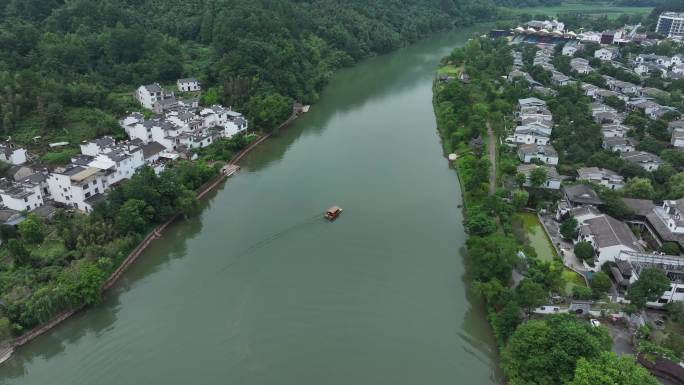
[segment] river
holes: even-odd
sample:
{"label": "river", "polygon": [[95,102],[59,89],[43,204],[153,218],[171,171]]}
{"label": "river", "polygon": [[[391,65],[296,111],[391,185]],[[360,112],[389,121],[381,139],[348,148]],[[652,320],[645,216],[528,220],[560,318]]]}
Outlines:
{"label": "river", "polygon": [[[431,103],[431,84],[439,59],[470,36],[472,29],[441,34],[389,55],[373,58],[336,74],[311,112],[246,157],[240,173],[207,198],[202,215],[173,224],[162,240],[153,244],[99,305],[89,308],[18,351],[0,369],[0,383],[17,385],[210,384],[320,384],[419,385],[462,384],[485,385],[499,383],[496,350],[481,305],[467,295],[462,253],[464,238],[458,177],[442,156]],[[324,209],[336,203],[345,209],[338,221],[329,224],[320,217]]]}

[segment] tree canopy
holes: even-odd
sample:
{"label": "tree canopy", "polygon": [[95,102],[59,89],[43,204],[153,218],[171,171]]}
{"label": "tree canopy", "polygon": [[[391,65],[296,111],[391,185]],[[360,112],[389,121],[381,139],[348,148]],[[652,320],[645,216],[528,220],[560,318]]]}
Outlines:
{"label": "tree canopy", "polygon": [[611,339],[607,331],[603,327],[595,328],[571,315],[565,314],[550,315],[543,320],[533,320],[519,326],[510,338],[508,344],[502,353],[502,363],[505,374],[514,383],[526,383],[542,385],[562,384],[571,380],[575,369],[576,361],[581,358],[594,359],[610,349]]}
{"label": "tree canopy", "polygon": [[647,268],[642,270],[637,281],[631,284],[628,288],[628,298],[632,304],[636,305],[639,308],[643,308],[647,302],[658,300],[663,293],[670,287],[670,281],[665,274],[663,270],[656,268]]}
{"label": "tree canopy", "polygon": [[568,385],[659,385],[658,380],[651,375],[648,370],[636,363],[632,356],[623,355],[618,357],[615,353],[609,352],[603,352],[596,358],[589,360],[583,357],[578,360],[573,379],[565,384]]}

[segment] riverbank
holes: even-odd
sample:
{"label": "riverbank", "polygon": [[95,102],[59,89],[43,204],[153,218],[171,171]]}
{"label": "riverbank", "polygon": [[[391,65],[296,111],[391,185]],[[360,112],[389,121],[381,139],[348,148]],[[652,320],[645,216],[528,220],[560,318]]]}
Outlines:
{"label": "riverbank", "polygon": [[[473,35],[472,28],[441,35],[389,55],[374,58],[337,73],[312,111],[241,159],[241,173],[203,202],[201,215],[173,223],[166,229],[163,242],[153,242],[99,303],[18,350],[0,369],[0,378],[8,385],[69,384],[73,385],[137,383],[180,385],[190,383],[206,385],[218,382],[293,385],[305,383],[409,385],[424,382],[436,385],[452,385],[455,377],[465,383],[494,385],[495,349],[479,306],[473,306],[462,280],[463,260],[452,252],[465,246],[460,217],[457,177],[440,156],[430,101],[432,72],[441,57]],[[320,212],[335,203],[346,210],[339,220],[331,224],[320,218]],[[416,157],[399,157],[396,153],[421,153]]]}
{"label": "riverbank", "polygon": [[[101,290],[102,294],[114,286],[122,275],[154,241],[162,238],[166,228],[180,217],[181,213],[177,213],[170,218],[150,231],[126,257],[102,285]],[[83,305],[64,311],[46,322],[15,338],[4,346],[0,346],[0,364],[10,359],[15,349],[28,343],[52,329],[90,305],[84,304]],[[269,133],[261,136],[255,141],[237,153],[220,172],[215,178],[207,182],[196,191],[196,199],[200,200],[209,193],[213,191],[226,179],[236,174],[240,168],[238,164],[242,158],[248,154],[271,136],[273,134]],[[305,112],[301,110],[294,110],[291,116],[284,122],[278,126],[278,130],[284,129]]]}
{"label": "riverbank", "polygon": [[[555,198],[548,185],[543,186],[543,181],[548,177],[545,170],[542,181],[532,183],[532,175],[525,175],[516,152],[502,145],[497,148],[481,138],[492,132],[488,122],[506,122],[513,114],[517,105],[533,95],[526,82],[518,83],[504,80],[513,63],[511,48],[504,39],[494,40],[482,37],[469,42],[466,48],[456,50],[442,61],[442,65],[463,70],[470,81],[459,81],[461,76],[448,79],[439,76],[435,81],[433,103],[445,151],[457,153],[455,166],[464,186],[464,224],[468,232],[467,249],[468,271],[474,290],[484,299],[490,326],[497,340],[501,354],[501,367],[510,382],[556,384],[567,383],[584,375],[579,367],[583,362],[618,361],[618,356],[611,352],[612,340],[606,328],[593,325],[587,319],[556,306],[562,302],[571,303],[577,296],[573,287],[578,277],[569,274],[555,253],[550,234],[546,232],[537,211],[554,209],[539,203],[544,199]],[[632,359],[625,358],[625,362],[652,384],[656,381]],[[497,127],[498,145],[506,134],[504,127]],[[536,214],[522,216],[518,213],[532,206]],[[497,180],[500,188],[492,189],[491,179]],[[592,285],[598,299],[603,292]],[[501,170],[502,174],[491,177],[492,170]],[[557,339],[560,334],[574,337]],[[547,372],[549,367],[557,368],[551,373]],[[610,370],[601,366],[601,371]]]}

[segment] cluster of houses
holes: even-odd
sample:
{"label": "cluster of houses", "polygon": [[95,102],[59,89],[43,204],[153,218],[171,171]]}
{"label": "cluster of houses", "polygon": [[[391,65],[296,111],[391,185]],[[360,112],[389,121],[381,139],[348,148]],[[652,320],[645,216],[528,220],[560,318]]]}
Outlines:
{"label": "cluster of houses", "polygon": [[638,31],[639,25],[629,26],[625,26],[616,30],[606,30],[601,32],[593,31],[584,31],[577,33],[573,31],[566,30],[564,23],[554,20],[532,20],[517,27],[509,31],[497,30],[496,35],[501,36],[512,35],[512,41],[514,44],[525,43],[534,44],[542,46],[549,45],[555,45],[561,43],[570,43],[568,46],[568,53],[563,53],[570,55],[575,54],[569,52],[577,45],[581,45],[581,43],[594,43],[608,45],[624,45],[631,42],[644,45],[654,45],[658,43],[657,39],[648,38],[647,34]]}
{"label": "cluster of houses", "polygon": [[558,164],[558,154],[550,143],[550,138],[553,125],[553,117],[546,104],[543,100],[536,98],[526,98],[518,100],[518,107],[515,115],[517,124],[512,136],[508,137],[505,141],[510,145],[517,145],[519,159],[522,163],[517,168],[518,173],[525,175],[525,186],[531,186],[532,182],[530,177],[534,169],[541,168],[545,169],[546,181],[539,187],[559,190],[561,182],[560,176],[554,166]]}
{"label": "cluster of houses", "polygon": [[[561,191],[562,196],[555,213],[555,220],[560,221],[573,216],[578,222],[579,230],[573,242],[587,241],[594,247],[595,255],[592,262],[574,260],[583,266],[571,266],[586,271],[598,271],[604,264],[609,263],[612,277],[618,287],[626,288],[629,283],[636,281],[644,268],[656,266],[664,270],[671,281],[671,286],[658,300],[648,304],[653,307],[661,307],[668,302],[684,300],[684,257],[654,252],[666,242],[674,242],[684,251],[684,198],[659,204],[647,200],[624,198],[622,202],[636,214],[633,220],[622,221],[602,212],[603,203],[592,186],[596,184],[612,190],[621,190],[625,185],[625,178],[615,171],[601,167],[586,167],[578,169],[576,176],[562,176],[557,173],[558,154],[551,142],[553,117],[544,100],[531,97],[519,100],[515,114],[516,126],[505,140],[506,144],[517,147],[517,153],[521,163],[517,168],[517,172],[526,176],[524,186],[531,187],[530,175],[537,168],[545,168],[546,181],[540,185],[538,180],[534,187]],[[544,87],[525,71],[521,51],[513,50],[513,68],[506,78],[510,83],[524,78],[529,84],[530,90],[544,96],[556,95],[555,87],[578,83],[585,95],[591,98],[590,115],[601,127],[603,149],[618,153],[621,158],[650,172],[656,171],[664,163],[656,154],[637,150],[637,142],[626,134],[632,128],[624,123],[629,111],[640,111],[650,120],[671,119],[667,127],[671,134],[671,146],[684,149],[684,120],[677,120],[681,115],[677,109],[658,103],[668,93],[658,89],[642,86],[603,75],[606,87],[580,82],[556,70],[553,64],[554,51],[549,44],[537,44],[538,48],[532,64],[543,68],[551,73],[551,88]],[[580,37],[562,30],[562,23],[556,23],[554,27],[542,27],[542,23],[527,23],[525,37],[542,35],[553,36],[564,45],[561,54],[571,56],[583,49],[583,43],[589,41],[603,44],[594,54],[595,58],[635,74],[642,78],[659,70],[661,77],[676,78],[684,71],[682,56],[665,57],[653,55],[639,55],[626,65],[615,61],[621,54],[617,46],[627,40],[632,41],[638,37],[635,29],[626,35],[624,31],[599,34],[583,33]],[[572,71],[583,75],[594,71],[588,60],[580,57],[572,57],[570,64]],[[620,111],[606,104],[608,99],[625,101],[625,111]],[[575,179],[578,184],[566,184],[561,181]],[[641,238],[634,234],[647,234]]]}
{"label": "cluster of houses", "polygon": [[[661,307],[670,302],[684,300],[684,258],[680,255],[669,255],[648,250],[661,246],[665,242],[674,242],[684,251],[684,198],[674,201],[666,201],[660,206],[649,200],[626,198],[622,198],[623,203],[634,212],[634,218],[624,222],[600,211],[603,204],[591,184],[575,184],[562,186],[562,197],[556,209],[555,218],[558,222],[573,216],[578,222],[579,230],[573,242],[587,241],[593,246],[595,256],[591,264],[583,260],[581,269],[587,271],[599,271],[605,263],[609,263],[611,274],[618,288],[623,290],[638,279],[640,273],[644,268],[655,267],[662,269],[671,281],[670,286],[658,300],[647,303],[651,307]],[[619,190],[623,184],[623,178],[610,170],[594,167],[578,169],[579,181],[589,181]],[[636,236],[632,228],[637,228],[642,233],[647,233],[652,243],[646,242]],[[574,265],[575,270],[580,266]]]}
{"label": "cluster of houses", "polygon": [[[194,159],[193,149],[205,147],[221,138],[228,138],[247,129],[248,123],[242,114],[220,105],[200,107],[196,98],[176,99],[174,93],[165,91],[158,83],[139,87],[134,95],[142,107],[152,110],[155,114],[147,120],[142,113],[134,112],[120,120],[120,124],[128,136],[128,140],[119,142],[107,136],[80,144],[80,154],[73,157],[68,165],[51,170],[26,166],[27,158],[26,151],[9,143],[0,144],[0,160],[10,163],[20,170],[12,170],[11,177],[0,179],[0,196],[3,206],[0,210],[0,223],[15,224],[22,220],[24,212],[34,212],[43,217],[50,217],[58,206],[74,208],[86,213],[92,211],[94,204],[102,199],[107,191],[130,177],[142,167],[149,166],[159,174],[168,162],[181,158]],[[195,78],[177,80],[178,92],[200,92],[201,86]]]}

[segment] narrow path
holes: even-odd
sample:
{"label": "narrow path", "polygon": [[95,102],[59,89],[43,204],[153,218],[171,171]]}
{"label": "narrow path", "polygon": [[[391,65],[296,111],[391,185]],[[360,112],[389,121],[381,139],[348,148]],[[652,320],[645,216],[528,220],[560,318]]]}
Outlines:
{"label": "narrow path", "polygon": [[487,130],[488,142],[487,146],[488,150],[488,154],[489,160],[491,164],[489,180],[489,194],[492,195],[496,192],[496,170],[497,166],[496,155],[496,138],[492,128],[489,122],[486,123]]}

